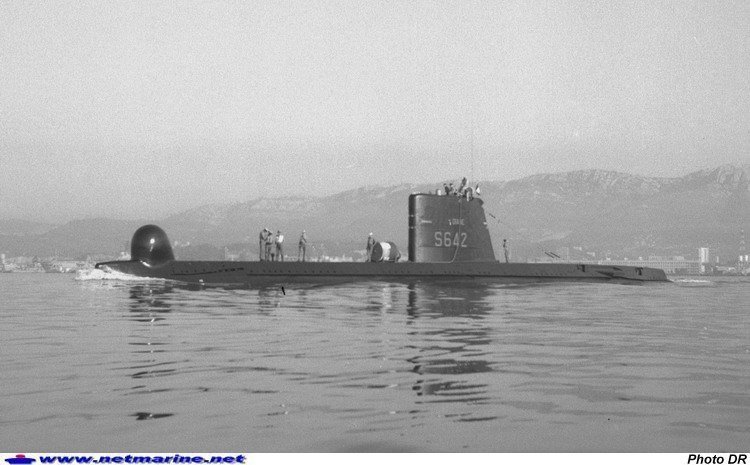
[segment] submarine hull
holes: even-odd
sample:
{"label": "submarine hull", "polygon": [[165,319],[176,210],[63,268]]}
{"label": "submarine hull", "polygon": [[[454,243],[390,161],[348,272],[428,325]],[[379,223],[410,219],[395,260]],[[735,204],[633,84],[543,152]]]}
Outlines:
{"label": "submarine hull", "polygon": [[409,262],[396,262],[399,255],[394,244],[389,243],[388,249],[393,251],[392,261],[348,262],[284,262],[262,261],[243,262],[221,261],[176,261],[166,232],[156,225],[144,225],[136,231],[131,242],[131,260],[99,263],[96,267],[137,276],[207,284],[280,285],[290,283],[324,283],[363,280],[413,281],[417,280],[466,279],[487,281],[540,280],[560,279],[575,280],[597,280],[668,281],[663,270],[643,267],[563,263],[503,263],[496,260],[483,208],[483,200],[477,199],[427,194],[412,194],[409,198]]}
{"label": "submarine hull", "polygon": [[399,263],[383,262],[245,262],[215,261],[171,261],[155,265],[151,265],[138,260],[98,263],[96,267],[105,270],[111,270],[136,276],[165,279],[191,283],[215,284],[270,285],[285,285],[291,283],[324,283],[366,280],[390,280],[397,281],[420,280],[459,279],[480,280],[484,282],[505,282],[519,280],[573,280],[596,281],[617,280],[640,281],[668,281],[663,270],[644,267],[557,263],[553,264],[481,262],[428,263],[408,262]]}

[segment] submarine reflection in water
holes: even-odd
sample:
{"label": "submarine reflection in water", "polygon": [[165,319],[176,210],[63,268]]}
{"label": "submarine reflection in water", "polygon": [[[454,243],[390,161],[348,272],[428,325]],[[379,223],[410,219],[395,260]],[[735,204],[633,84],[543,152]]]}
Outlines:
{"label": "submarine reflection in water", "polygon": [[[321,307],[329,298],[321,300],[321,293],[330,293],[329,299],[337,300],[339,295],[364,294],[368,297],[338,311],[384,315],[402,315],[406,331],[404,341],[393,348],[405,365],[403,373],[412,373],[407,381],[421,402],[480,402],[487,398],[488,383],[481,382],[477,374],[494,372],[488,356],[491,342],[491,331],[484,321],[493,309],[486,301],[493,291],[486,285],[457,280],[438,284],[426,282],[405,285],[380,282],[352,286],[302,289],[286,296],[277,289],[270,287],[256,291],[232,287],[208,290],[183,284],[150,284],[133,286],[130,290],[129,319],[137,324],[129,336],[132,358],[127,365],[130,378],[140,380],[133,390],[139,393],[164,391],[169,384],[161,378],[179,374],[180,361],[174,359],[169,346],[174,343],[171,330],[184,324],[171,319],[180,317],[180,307],[192,313],[199,308],[202,318],[220,317],[224,320],[240,316],[281,318],[284,322],[303,311],[309,315],[312,310],[328,313],[333,310]],[[216,302],[226,302],[217,310]]]}
{"label": "submarine reflection in water", "polygon": [[[148,395],[170,392],[172,388],[164,387],[163,378],[177,373],[176,362],[172,360],[168,348],[170,344],[169,337],[160,329],[168,326],[167,322],[168,314],[173,311],[171,299],[174,293],[174,286],[167,284],[137,284],[129,288],[129,312],[128,317],[135,325],[128,337],[128,345],[133,348],[129,350],[131,358],[123,368],[129,373],[128,376],[137,383],[128,389],[128,394],[137,394],[136,399],[142,399],[144,408],[149,406]],[[128,415],[138,421],[168,418],[175,414],[171,412],[153,412],[145,410],[139,410]]]}
{"label": "submarine reflection in water", "polygon": [[[489,398],[487,394],[488,384],[477,382],[479,373],[488,373],[493,371],[492,365],[487,359],[488,352],[485,348],[491,343],[490,328],[482,323],[492,309],[485,300],[491,294],[485,284],[467,285],[461,281],[440,286],[429,283],[414,283],[408,285],[407,326],[410,341],[424,341],[416,347],[418,354],[406,360],[413,365],[412,371],[419,376],[412,388],[418,396],[428,396],[422,402],[481,402]],[[432,320],[445,318],[455,319],[451,324],[421,325],[419,320]]]}

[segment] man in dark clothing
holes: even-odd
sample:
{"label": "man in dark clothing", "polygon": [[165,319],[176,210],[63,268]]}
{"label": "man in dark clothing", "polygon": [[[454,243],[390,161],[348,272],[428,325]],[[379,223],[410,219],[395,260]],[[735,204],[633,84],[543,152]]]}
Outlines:
{"label": "man in dark clothing", "polygon": [[298,248],[298,261],[305,261],[306,246],[307,240],[306,233],[304,229],[299,239]]}
{"label": "man in dark clothing", "polygon": [[459,187],[457,191],[457,195],[459,196],[463,196],[464,194],[464,190],[467,184],[467,178],[465,177],[464,176]]}
{"label": "man in dark clothing", "polygon": [[265,228],[260,232],[259,237],[259,260],[263,262],[265,255],[264,250],[265,252],[265,245],[267,237],[267,234],[270,234],[270,231],[266,228]]}
{"label": "man in dark clothing", "polygon": [[272,252],[272,247],[274,239],[273,240],[273,235],[270,230],[267,230],[268,232],[266,236],[265,245],[265,260],[270,261],[274,260],[273,259]]}

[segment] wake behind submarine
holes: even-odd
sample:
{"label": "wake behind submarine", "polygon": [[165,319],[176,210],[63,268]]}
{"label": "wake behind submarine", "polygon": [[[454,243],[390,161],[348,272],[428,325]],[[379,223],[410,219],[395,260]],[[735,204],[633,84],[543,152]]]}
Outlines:
{"label": "wake behind submarine", "polygon": [[205,284],[284,285],[291,283],[326,283],[339,281],[380,280],[404,281],[413,280],[467,279],[485,282],[506,282],[535,280],[634,281],[668,281],[664,270],[645,267],[600,265],[567,263],[501,263],[495,257],[481,198],[418,193],[409,195],[408,244],[408,261],[398,262],[394,257],[366,262],[289,262],[267,261],[176,261],[168,237],[162,229],[154,225],[143,226],[136,231],[131,242],[131,260],[96,263],[96,268],[116,271],[136,276]]}

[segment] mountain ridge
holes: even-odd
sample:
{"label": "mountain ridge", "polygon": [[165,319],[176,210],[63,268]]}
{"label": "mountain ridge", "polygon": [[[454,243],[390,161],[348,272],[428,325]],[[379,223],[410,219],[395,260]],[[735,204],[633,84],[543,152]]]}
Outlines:
{"label": "mountain ridge", "polygon": [[[514,180],[481,182],[480,186],[495,248],[504,237],[512,241],[516,258],[527,258],[561,247],[578,247],[620,255],[687,253],[704,244],[726,257],[737,251],[740,230],[750,228],[750,164],[720,166],[672,178],[643,176],[599,169],[537,174]],[[315,254],[348,255],[364,247],[364,240],[371,231],[382,240],[392,240],[406,250],[407,224],[407,198],[410,193],[434,191],[443,187],[441,183],[360,187],[321,197],[290,196],[273,198],[267,197],[228,204],[209,204],[170,215],[157,222],[167,231],[171,240],[184,244],[206,244],[244,251],[244,258],[254,258],[258,231],[265,227],[286,233],[288,244],[294,244],[301,229],[307,229]],[[0,251],[9,256],[21,252],[38,255],[86,253],[116,255],[141,222],[129,220],[92,219],[73,221],[41,233],[22,236],[0,235]],[[183,252],[188,259],[189,250],[179,250],[175,253]]]}

